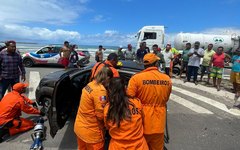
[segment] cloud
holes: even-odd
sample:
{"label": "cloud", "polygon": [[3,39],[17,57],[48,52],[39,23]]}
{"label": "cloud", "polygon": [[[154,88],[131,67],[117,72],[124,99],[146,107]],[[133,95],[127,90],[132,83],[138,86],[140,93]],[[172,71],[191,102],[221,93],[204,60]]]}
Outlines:
{"label": "cloud", "polygon": [[64,0],[39,0],[41,1],[33,0],[9,0],[5,1],[1,1],[0,10],[0,22],[9,23],[21,23],[38,22],[48,24],[60,24],[71,23],[83,13],[87,11],[89,10],[83,5],[89,0],[81,0],[77,3],[78,2],[74,2],[79,5],[75,5],[69,3],[71,2]]}
{"label": "cloud", "polygon": [[103,33],[101,33],[90,35],[82,35],[81,43],[82,42],[86,44],[98,45],[100,44],[112,46],[117,46],[121,45],[125,46],[130,43],[134,45],[136,44],[136,41],[135,34],[124,34],[117,32],[119,31],[111,30],[107,30]]}
{"label": "cloud", "polygon": [[1,38],[3,38],[2,41],[13,39],[21,41],[30,42],[28,41],[34,42],[32,41],[39,42],[46,42],[50,43],[55,42],[61,42],[66,40],[73,41],[78,41],[81,39],[81,35],[77,32],[73,31],[67,31],[60,29],[54,30],[50,30],[46,28],[40,28],[36,27],[32,28],[25,26],[10,24],[12,25],[0,25],[0,34],[2,35]]}
{"label": "cloud", "polygon": [[102,15],[96,15],[96,17],[95,15],[93,19],[91,19],[92,22],[97,23],[104,22],[110,19],[108,18],[106,18]]}
{"label": "cloud", "polygon": [[61,43],[66,40],[71,41],[69,42],[88,45],[98,45],[100,44],[107,45],[111,46],[126,45],[130,43],[134,45],[136,42],[135,33],[133,34],[122,34],[115,30],[107,30],[102,33],[87,35],[80,34],[79,32],[73,31],[68,31],[60,29],[52,30],[45,28],[33,27],[33,28],[26,26],[13,24],[3,25],[0,24],[0,41],[4,41],[12,39],[21,42],[30,42],[45,43],[49,44],[54,43]]}
{"label": "cloud", "polygon": [[118,31],[112,30],[107,30],[103,33],[107,36],[112,36],[118,34]]}

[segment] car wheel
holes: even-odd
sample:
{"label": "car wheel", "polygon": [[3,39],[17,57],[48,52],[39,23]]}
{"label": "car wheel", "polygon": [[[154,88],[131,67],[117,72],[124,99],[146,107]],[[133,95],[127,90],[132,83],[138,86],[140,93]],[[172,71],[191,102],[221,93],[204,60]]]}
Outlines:
{"label": "car wheel", "polygon": [[42,101],[41,100],[41,104],[42,106],[41,111],[45,112],[46,115],[48,113],[50,100],[48,97],[44,97]]}
{"label": "car wheel", "polygon": [[34,63],[31,59],[28,58],[23,60],[23,65],[26,67],[32,67]]}
{"label": "car wheel", "polygon": [[173,74],[178,76],[179,74],[180,76],[180,68],[176,67],[173,67]]}

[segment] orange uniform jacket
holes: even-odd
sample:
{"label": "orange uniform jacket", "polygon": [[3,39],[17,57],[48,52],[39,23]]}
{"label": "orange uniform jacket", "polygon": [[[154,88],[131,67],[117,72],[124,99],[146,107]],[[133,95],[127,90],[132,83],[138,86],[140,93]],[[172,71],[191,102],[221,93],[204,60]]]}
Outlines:
{"label": "orange uniform jacket", "polygon": [[107,115],[109,109],[109,105],[108,103],[104,109],[104,119],[105,125],[109,131],[110,136],[111,134],[111,139],[109,147],[109,150],[126,150],[124,149],[131,150],[148,150],[148,147],[145,139],[143,135],[142,112],[142,106],[140,100],[136,99],[130,99],[130,103],[131,101],[133,103],[135,107],[129,104],[129,108],[131,112],[132,116],[131,120],[124,120],[120,123],[120,127],[118,128],[116,124],[113,125],[111,121],[108,122],[106,121]]}
{"label": "orange uniform jacket", "polygon": [[24,96],[19,93],[15,91],[11,91],[13,92],[10,92],[6,95],[3,98],[0,103],[0,125],[2,125],[12,120],[21,116],[21,111],[22,111],[29,114],[39,114],[40,112],[40,111],[31,106],[28,105],[33,103],[33,102],[25,96]]}
{"label": "orange uniform jacket", "polygon": [[165,124],[166,112],[166,104],[169,98],[171,92],[172,86],[171,80],[170,79],[167,75],[163,74],[158,71],[157,67],[149,67],[141,72],[137,74],[136,74],[130,79],[128,87],[128,93],[130,96],[139,98],[141,101],[143,106],[144,118],[144,134],[164,133]]}
{"label": "orange uniform jacket", "polygon": [[107,94],[106,90],[102,84],[97,84],[95,80],[91,81],[86,87],[83,88],[78,111],[76,118],[74,127],[74,131],[78,137],[79,138],[83,141],[87,143],[98,143],[103,141],[104,139],[104,131],[103,133],[104,128],[103,113],[103,109],[105,105],[107,102]]}
{"label": "orange uniform jacket", "polygon": [[107,61],[103,62],[96,63],[92,69],[91,79],[95,77],[97,75],[98,71],[100,71],[105,65],[106,64],[109,66],[113,73],[113,77],[119,77],[119,73],[118,73],[117,69],[114,68],[110,62],[111,61],[105,60]]}

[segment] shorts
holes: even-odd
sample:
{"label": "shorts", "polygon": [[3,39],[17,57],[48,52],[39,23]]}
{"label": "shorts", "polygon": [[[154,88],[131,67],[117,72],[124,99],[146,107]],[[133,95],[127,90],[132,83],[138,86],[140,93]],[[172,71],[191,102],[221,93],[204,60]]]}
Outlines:
{"label": "shorts", "polygon": [[62,58],[61,62],[64,67],[68,67],[69,61],[69,59],[67,58]]}
{"label": "shorts", "polygon": [[223,68],[216,67],[212,67],[212,69],[210,75],[211,77],[218,78],[222,78]]}
{"label": "shorts", "polygon": [[181,69],[182,70],[184,70],[186,67],[186,70],[188,66],[188,62],[182,62]]}
{"label": "shorts", "polygon": [[230,79],[231,82],[234,83],[240,84],[240,72],[231,72]]}
{"label": "shorts", "polygon": [[203,76],[206,72],[206,74],[210,74],[209,67],[210,66],[201,66],[201,73]]}

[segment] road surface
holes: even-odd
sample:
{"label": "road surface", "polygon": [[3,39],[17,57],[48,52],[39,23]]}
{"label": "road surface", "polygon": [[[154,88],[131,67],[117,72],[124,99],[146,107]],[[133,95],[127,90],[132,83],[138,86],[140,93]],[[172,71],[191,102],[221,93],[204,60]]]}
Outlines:
{"label": "road surface", "polygon": [[[173,90],[168,105],[168,124],[170,139],[170,143],[165,146],[170,150],[239,150],[240,144],[240,130],[239,126],[240,122],[240,112],[238,109],[232,108],[234,94],[224,90],[217,92],[217,90],[211,87],[207,87],[203,85],[195,85],[191,83],[183,83],[183,81],[178,79],[173,79]],[[75,135],[73,131],[74,117],[72,117],[67,123],[63,129],[59,131],[54,139],[52,139],[49,133],[49,126],[48,122],[44,122],[47,127],[47,138],[43,143],[45,150],[51,150],[60,149],[65,150],[77,149],[77,145]],[[48,73],[63,69],[58,67],[47,67],[37,66],[39,67],[26,68],[27,72],[27,79],[30,84],[30,88],[28,94],[27,94],[30,98],[35,99],[34,94],[36,87],[41,79]],[[4,142],[0,144],[0,149],[9,150],[29,149],[32,143],[30,135],[33,131],[32,130],[25,133],[10,137]],[[38,117],[30,117],[35,119]],[[227,74],[226,78],[230,77]],[[24,114],[23,116],[28,116]]]}

